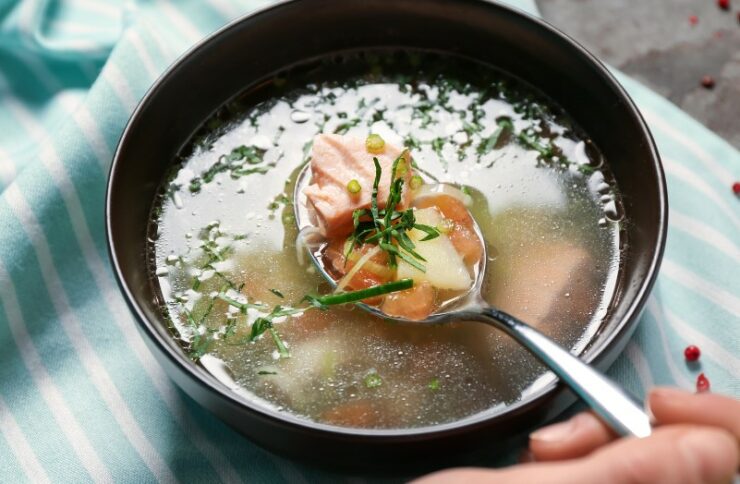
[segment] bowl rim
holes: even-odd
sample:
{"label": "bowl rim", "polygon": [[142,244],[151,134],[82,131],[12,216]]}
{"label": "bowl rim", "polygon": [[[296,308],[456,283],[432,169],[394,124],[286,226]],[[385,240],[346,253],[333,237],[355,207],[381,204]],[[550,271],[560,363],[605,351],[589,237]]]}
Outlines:
{"label": "bowl rim", "polygon": [[[140,115],[166,82],[178,73],[178,69],[191,55],[215,42],[220,37],[246,20],[253,20],[274,11],[305,0],[281,0],[274,3],[249,11],[201,39],[174,60],[146,91],[127,121],[116,148],[108,176],[105,199],[105,224],[107,248],[117,282],[141,330],[160,351],[192,381],[232,405],[245,408],[259,417],[280,425],[290,424],[306,430],[351,438],[360,437],[380,441],[417,440],[464,432],[487,423],[494,419],[538,405],[565,385],[558,379],[550,377],[551,381],[514,403],[506,405],[497,405],[457,420],[440,424],[409,428],[374,429],[347,427],[325,424],[272,409],[269,404],[260,403],[260,397],[245,397],[229,388],[172,346],[155,328],[162,321],[150,321],[140,306],[125,281],[123,272],[117,256],[117,246],[113,236],[112,212],[112,190],[118,173],[125,169],[122,157],[123,148]],[[650,155],[650,161],[657,176],[658,187],[658,232],[654,253],[640,286],[624,315],[599,344],[599,348],[586,354],[582,359],[589,364],[597,362],[604,351],[626,331],[632,331],[636,325],[656,280],[666,245],[668,218],[668,199],[665,175],[658,150],[648,126],[633,100],[606,66],[577,41],[540,18],[513,6],[494,0],[454,0],[471,4],[486,4],[488,8],[502,10],[507,13],[519,16],[558,37],[595,68],[601,80],[609,85],[624,104],[625,109],[633,119],[647,144]],[[547,372],[542,377],[553,373]]]}

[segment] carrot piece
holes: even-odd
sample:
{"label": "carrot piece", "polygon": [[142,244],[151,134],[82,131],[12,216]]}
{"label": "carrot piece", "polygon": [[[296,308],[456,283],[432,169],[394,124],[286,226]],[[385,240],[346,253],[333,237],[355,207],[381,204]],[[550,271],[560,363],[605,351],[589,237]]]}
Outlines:
{"label": "carrot piece", "polygon": [[424,319],[434,311],[436,296],[436,292],[433,286],[427,282],[423,282],[408,290],[386,295],[381,309],[385,313],[391,316],[403,317],[412,320],[420,320]]}
{"label": "carrot piece", "polygon": [[[352,278],[344,290],[358,290],[380,285],[391,281],[395,273],[388,266],[388,258],[387,253],[381,251],[370,259]],[[367,251],[371,250],[373,246],[367,244],[354,249],[348,260],[344,254],[345,241],[341,239],[334,239],[324,251],[324,258],[327,268],[333,277],[338,281],[353,268],[355,264]],[[382,301],[383,295],[363,300],[366,304],[375,305]]]}
{"label": "carrot piece", "polygon": [[461,201],[449,195],[441,194],[437,196],[424,198],[414,203],[419,208],[434,207],[438,208],[444,217],[453,222],[453,229],[447,234],[457,251],[463,258],[467,264],[474,264],[478,262],[483,254],[483,249],[482,244],[477,234],[474,229],[474,222],[467,208]]}
{"label": "carrot piece", "polygon": [[456,223],[448,235],[457,252],[462,256],[466,264],[476,264],[483,255],[483,248],[480,240],[476,232],[464,224]]}
{"label": "carrot piece", "polygon": [[330,424],[343,426],[364,428],[376,426],[379,422],[379,416],[376,409],[373,404],[367,401],[361,400],[343,403],[328,410],[322,416],[322,420]]}
{"label": "carrot piece", "polygon": [[472,218],[466,206],[458,199],[446,194],[440,194],[436,196],[425,197],[414,202],[415,206],[419,208],[437,207],[444,217],[453,221],[468,225],[472,227]]}

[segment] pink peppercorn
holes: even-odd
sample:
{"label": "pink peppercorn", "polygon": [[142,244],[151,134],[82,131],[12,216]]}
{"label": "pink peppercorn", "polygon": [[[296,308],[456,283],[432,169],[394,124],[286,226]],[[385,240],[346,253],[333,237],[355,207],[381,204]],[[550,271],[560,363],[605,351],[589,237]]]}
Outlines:
{"label": "pink peppercorn", "polygon": [[704,88],[708,89],[712,89],[715,85],[715,81],[713,77],[708,75],[704,75],[701,80],[701,84]]}
{"label": "pink peppercorn", "polygon": [[699,358],[701,353],[698,347],[694,345],[691,345],[686,347],[684,351],[684,355],[686,360],[692,362],[697,361]]}
{"label": "pink peppercorn", "polygon": [[704,374],[705,373],[700,373],[697,378],[696,385],[696,393],[704,393],[710,391],[710,383],[708,379]]}

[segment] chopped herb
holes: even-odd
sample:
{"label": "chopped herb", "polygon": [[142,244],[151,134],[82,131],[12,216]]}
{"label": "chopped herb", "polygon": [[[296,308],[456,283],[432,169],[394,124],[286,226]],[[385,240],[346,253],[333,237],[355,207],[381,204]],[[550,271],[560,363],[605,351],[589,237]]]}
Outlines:
{"label": "chopped herb", "polygon": [[329,306],[344,304],[360,301],[368,298],[408,289],[413,287],[413,279],[403,279],[398,281],[394,281],[364,289],[349,292],[345,292],[316,297],[310,296],[306,296],[305,300],[309,302],[312,306],[323,309]]}
{"label": "chopped herb", "polygon": [[361,120],[360,118],[356,118],[346,122],[342,123],[337,126],[334,131],[335,134],[345,134],[352,128],[360,124]]}
{"label": "chopped herb", "polygon": [[542,145],[536,140],[525,132],[521,132],[516,136],[522,144],[526,147],[533,149],[538,152],[543,156],[549,156],[551,153],[550,148]]}
{"label": "chopped herb", "polygon": [[241,146],[235,148],[227,155],[225,155],[225,161],[231,162],[243,160],[252,165],[261,163],[263,161],[262,157],[266,151],[252,146],[241,145]]}
{"label": "chopped herb", "polygon": [[319,297],[310,295],[305,295],[301,302],[307,302],[310,304],[310,308],[314,308],[322,310],[327,310],[328,306],[320,301]]}
{"label": "chopped herb", "polygon": [[260,174],[265,174],[272,168],[272,164],[267,166],[253,167],[248,169],[240,168],[233,169],[230,174],[232,179],[237,179],[244,176],[257,173]]}
{"label": "chopped herb", "polygon": [[586,164],[578,164],[577,167],[578,171],[582,173],[583,174],[588,175],[592,174],[597,170],[594,166]]}
{"label": "chopped herb", "polygon": [[380,121],[384,120],[385,109],[376,109],[373,113],[373,114],[371,118],[371,123],[379,122]]}
{"label": "chopped herb", "polygon": [[[397,259],[402,259],[421,271],[425,271],[424,266],[417,261],[425,261],[414,249],[415,245],[407,235],[407,231],[415,229],[425,232],[427,235],[422,241],[430,240],[440,235],[436,228],[416,223],[413,209],[398,212],[396,208],[402,199],[402,192],[405,179],[397,176],[399,168],[406,171],[408,152],[404,151],[401,155],[394,160],[391,170],[391,181],[388,198],[384,209],[380,210],[378,204],[378,188],[382,172],[380,164],[377,158],[373,158],[376,172],[372,190],[370,210],[360,209],[353,212],[354,231],[348,239],[350,243],[346,254],[347,257],[354,248],[367,243],[375,244],[388,254],[390,267],[397,267]],[[362,221],[369,216],[371,221]]]}
{"label": "chopped herb", "polygon": [[250,340],[254,340],[261,335],[268,329],[272,327],[272,323],[271,318],[265,317],[261,317],[256,319],[252,325],[250,336]]}
{"label": "chopped herb", "polygon": [[512,132],[514,127],[513,124],[509,118],[502,118],[497,121],[498,127],[494,133],[486,139],[482,140],[477,149],[478,154],[481,155],[489,152],[497,148],[501,145],[501,140],[508,134]]}
{"label": "chopped herb", "polygon": [[[469,123],[471,122],[463,121],[463,130],[467,133],[470,138],[475,134],[483,130],[483,128],[481,124],[477,122]],[[463,110],[462,114],[464,115],[466,114]]]}
{"label": "chopped herb", "polygon": [[192,359],[196,360],[203,356],[208,350],[212,342],[212,338],[208,332],[201,334],[201,326],[195,320],[192,314],[193,313],[183,306],[183,311],[186,317],[186,320],[192,331],[189,350],[189,354]]}
{"label": "chopped herb", "polygon": [[365,376],[363,381],[366,387],[371,389],[372,388],[376,388],[382,386],[382,378],[374,371]]}
{"label": "chopped herb", "polygon": [[277,375],[278,373],[274,371],[271,371],[261,370],[256,373],[259,375]]}
{"label": "chopped herb", "polygon": [[352,179],[347,185],[347,189],[349,193],[354,194],[358,194],[361,190],[361,186],[357,179]]}
{"label": "chopped herb", "polygon": [[269,289],[269,291],[273,293],[275,295],[280,298],[284,298],[284,296],[281,292],[276,289]]}
{"label": "chopped herb", "polygon": [[236,308],[243,314],[246,314],[248,309],[252,308],[257,309],[265,309],[266,305],[260,304],[242,303],[233,299],[229,297],[224,293],[220,292],[216,297],[216,299],[219,299]]}
{"label": "chopped herb", "polygon": [[409,149],[412,150],[416,149],[417,150],[421,148],[421,142],[416,138],[413,135],[409,135],[404,141],[404,146]]}
{"label": "chopped herb", "polygon": [[431,143],[432,150],[436,153],[442,166],[444,171],[446,172],[448,168],[448,164],[446,159],[443,154],[443,150],[445,143],[445,138],[436,137]]}
{"label": "chopped herb", "polygon": [[274,218],[276,211],[282,206],[287,207],[292,205],[292,201],[290,197],[284,193],[280,193],[269,203],[267,207],[270,212],[270,219]]}
{"label": "chopped herb", "polygon": [[189,354],[192,359],[197,360],[207,353],[213,341],[213,340],[204,335],[195,334],[191,343],[190,348]]}
{"label": "chopped herb", "polygon": [[438,137],[433,140],[431,144],[432,148],[438,156],[442,157],[442,152],[445,142],[446,141],[442,138]]}
{"label": "chopped herb", "polygon": [[435,377],[428,383],[427,388],[434,391],[438,390],[440,386],[440,383],[438,378]]}
{"label": "chopped herb", "polygon": [[191,180],[189,186],[189,190],[194,193],[196,193],[200,192],[202,185],[201,179],[197,177]]}
{"label": "chopped herb", "polygon": [[[207,169],[190,181],[189,190],[193,193],[199,193],[202,189],[203,185],[211,182],[217,174],[229,171],[231,178],[235,179],[255,173],[265,174],[272,168],[272,164],[257,166],[253,166],[263,163],[263,157],[266,151],[262,149],[252,146],[241,145],[233,149],[229,154],[220,156],[216,162]],[[254,165],[248,168],[244,165]]]}
{"label": "chopped herb", "polygon": [[[273,308],[269,314],[256,319],[252,325],[249,340],[253,341],[267,331],[269,331],[281,358],[290,358],[290,353],[273,326],[273,320],[278,317],[289,316],[315,308],[325,310],[330,306],[351,303],[367,298],[407,289],[413,287],[413,280],[408,279],[399,280],[361,290],[317,297],[309,295],[305,296],[302,301],[310,303],[308,307],[289,308],[278,305]],[[241,309],[245,305],[229,298],[218,297],[232,305],[236,304]],[[254,308],[256,305],[246,305]],[[260,306],[263,310],[265,306]]]}
{"label": "chopped herb", "polygon": [[237,326],[237,320],[234,318],[229,318],[227,315],[227,324],[224,333],[224,337],[227,338],[232,336],[236,334]]}
{"label": "chopped herb", "polygon": [[280,358],[290,358],[290,353],[282,340],[276,330],[272,327],[268,328],[268,329],[277,348]]}

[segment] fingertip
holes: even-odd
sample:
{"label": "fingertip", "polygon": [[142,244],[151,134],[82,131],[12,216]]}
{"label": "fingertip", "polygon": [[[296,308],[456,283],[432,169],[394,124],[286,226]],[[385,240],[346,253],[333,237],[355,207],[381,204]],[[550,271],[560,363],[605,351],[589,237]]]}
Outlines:
{"label": "fingertip", "polygon": [[677,444],[681,454],[681,458],[688,471],[693,473],[696,478],[696,482],[722,482],[731,479],[740,464],[740,451],[737,440],[727,431],[721,429],[699,428],[679,437]]}
{"label": "fingertip", "polygon": [[669,387],[655,387],[649,391],[647,400],[648,404],[652,407],[653,402],[663,403],[664,402],[673,402],[677,400],[684,400],[688,398],[692,398],[695,394],[679,388]]}
{"label": "fingertip", "polygon": [[671,424],[692,424],[705,425],[723,428],[730,431],[740,440],[740,401],[734,398],[714,393],[705,393],[697,394],[673,388],[661,387],[650,391],[648,398],[648,406],[657,423],[662,425]]}
{"label": "fingertip", "polygon": [[682,405],[682,402],[685,402],[687,398],[690,398],[695,395],[678,388],[670,387],[655,387],[649,391],[645,402],[646,410],[649,414],[653,422],[658,422],[665,409],[678,405]]}
{"label": "fingertip", "polygon": [[588,454],[597,448],[611,441],[616,436],[595,416],[589,412],[585,412],[576,415],[569,420],[545,427],[531,434],[529,449],[535,460],[544,461],[559,460],[577,458]]}

